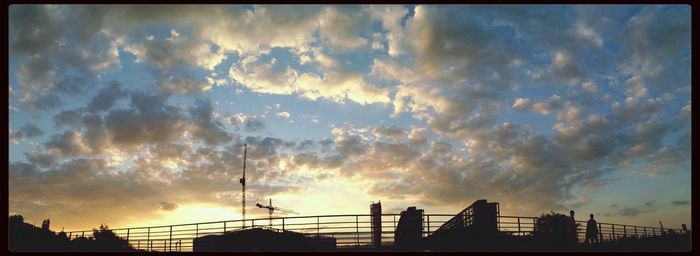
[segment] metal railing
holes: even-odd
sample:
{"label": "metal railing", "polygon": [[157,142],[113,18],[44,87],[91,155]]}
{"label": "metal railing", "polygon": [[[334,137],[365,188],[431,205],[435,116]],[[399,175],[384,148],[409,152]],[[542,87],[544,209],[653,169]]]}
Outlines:
{"label": "metal railing", "polygon": [[[631,225],[598,222],[598,237],[601,242],[609,242],[627,238],[645,238],[659,236],[669,233],[680,234],[684,234],[682,229],[677,229]],[[499,231],[509,233],[515,235],[528,235],[534,232],[537,220],[535,217],[503,216],[499,216]],[[578,242],[585,242],[587,221],[576,221],[578,225],[577,229]]]}
{"label": "metal railing", "polygon": [[[118,236],[127,240],[135,249],[151,251],[192,251],[194,238],[210,235],[219,235],[229,232],[241,230],[244,225],[246,229],[255,228],[270,228],[275,230],[299,232],[309,236],[324,236],[336,238],[336,248],[371,247],[371,214],[354,214],[352,215],[337,215],[303,216],[249,219],[245,220],[233,220],[158,226],[109,229]],[[662,229],[658,228],[607,223],[599,223],[600,241],[612,241],[626,237],[647,237],[658,236],[670,231],[681,233],[680,229]],[[498,216],[498,227],[500,231],[516,235],[528,235],[534,232],[537,217]],[[400,218],[400,214],[382,214],[381,229],[381,244],[386,245],[392,245],[394,240],[394,232]],[[455,215],[451,214],[423,214],[423,236],[427,237]],[[93,237],[93,230],[67,231],[66,233],[71,239],[79,237]],[[578,229],[579,242],[583,242],[585,238],[585,221],[577,221],[581,224]]]}

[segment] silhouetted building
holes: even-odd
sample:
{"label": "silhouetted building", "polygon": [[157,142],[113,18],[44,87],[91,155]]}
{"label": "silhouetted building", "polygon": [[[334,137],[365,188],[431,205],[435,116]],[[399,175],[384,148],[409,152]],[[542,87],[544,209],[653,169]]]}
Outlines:
{"label": "silhouetted building", "polygon": [[413,206],[408,208],[406,211],[402,211],[397,227],[396,227],[394,240],[398,249],[409,250],[414,250],[422,247],[423,217],[424,211]]}
{"label": "silhouetted building", "polygon": [[381,246],[381,235],[382,231],[381,220],[381,216],[382,212],[381,207],[381,202],[377,202],[379,203],[374,203],[370,205],[371,223],[371,240],[374,248],[378,250]]}
{"label": "silhouetted building", "polygon": [[333,237],[318,235],[310,237],[313,247],[313,249],[320,251],[332,251],[336,249],[337,241],[337,239]]}
{"label": "silhouetted building", "polygon": [[331,250],[335,250],[336,239],[331,237],[319,236],[309,237],[300,233],[288,231],[279,231],[268,229],[254,228],[252,229],[228,232],[222,235],[211,235],[195,238],[193,242],[193,251],[198,252],[206,252],[211,251],[215,252],[236,251],[302,251]]}

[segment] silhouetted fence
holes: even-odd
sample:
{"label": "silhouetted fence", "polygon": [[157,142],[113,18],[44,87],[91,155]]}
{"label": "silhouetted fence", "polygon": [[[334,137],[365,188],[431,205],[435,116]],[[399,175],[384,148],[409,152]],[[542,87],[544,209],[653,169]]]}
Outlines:
{"label": "silhouetted fence", "polygon": [[[192,251],[194,238],[210,235],[219,235],[230,232],[253,228],[269,228],[282,231],[290,231],[302,233],[309,236],[326,236],[335,238],[337,248],[371,248],[371,215],[367,214],[358,215],[331,215],[286,217],[264,218],[241,220],[232,220],[160,226],[110,229],[117,235],[127,240],[134,248],[149,251]],[[601,241],[612,241],[627,237],[648,237],[659,236],[667,232],[682,233],[681,229],[663,229],[656,227],[648,227],[607,223],[598,223]],[[498,216],[498,230],[515,235],[528,235],[533,234],[537,217]],[[393,246],[394,238],[394,232],[400,218],[400,214],[382,214],[381,223],[381,243],[385,246]],[[453,214],[424,214],[423,219],[423,237],[431,234],[447,221],[456,215]],[[83,231],[70,231],[66,232],[70,238],[92,236],[92,229]],[[586,221],[579,221],[578,236],[580,242],[584,242]]]}
{"label": "silhouetted fence", "polygon": [[[675,229],[655,227],[650,227],[598,222],[598,235],[601,242],[608,242],[626,238],[640,238],[660,236],[669,232],[676,234],[683,234],[683,229]],[[533,233],[536,224],[537,218],[533,217],[503,216],[499,216],[499,221],[498,223],[500,231],[510,233],[514,235],[528,235]],[[577,221],[577,234],[579,242],[585,241],[586,229],[587,221]]]}

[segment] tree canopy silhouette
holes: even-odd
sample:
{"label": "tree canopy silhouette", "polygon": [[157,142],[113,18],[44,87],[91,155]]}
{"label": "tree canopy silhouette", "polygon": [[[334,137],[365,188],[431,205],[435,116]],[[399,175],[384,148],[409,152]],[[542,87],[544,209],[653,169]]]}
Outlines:
{"label": "tree canopy silhouette", "polygon": [[48,229],[48,221],[43,222],[43,229],[24,222],[24,218],[20,215],[14,215],[9,217],[8,223],[9,233],[9,249],[12,251],[134,251],[135,249],[129,245],[128,241],[119,237],[105,225],[101,225],[99,229],[93,229],[93,237],[89,238],[85,237],[79,237],[74,239],[70,239],[65,232],[56,233]]}

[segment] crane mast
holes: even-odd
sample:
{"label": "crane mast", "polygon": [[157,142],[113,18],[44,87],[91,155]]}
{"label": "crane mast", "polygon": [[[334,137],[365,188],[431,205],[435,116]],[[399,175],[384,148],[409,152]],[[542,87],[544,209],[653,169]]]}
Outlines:
{"label": "crane mast", "polygon": [[244,151],[243,172],[243,177],[239,180],[242,185],[242,219],[243,219],[242,223],[242,228],[245,228],[246,208],[245,189],[246,183],[245,174],[247,155],[247,144],[244,144]]}

